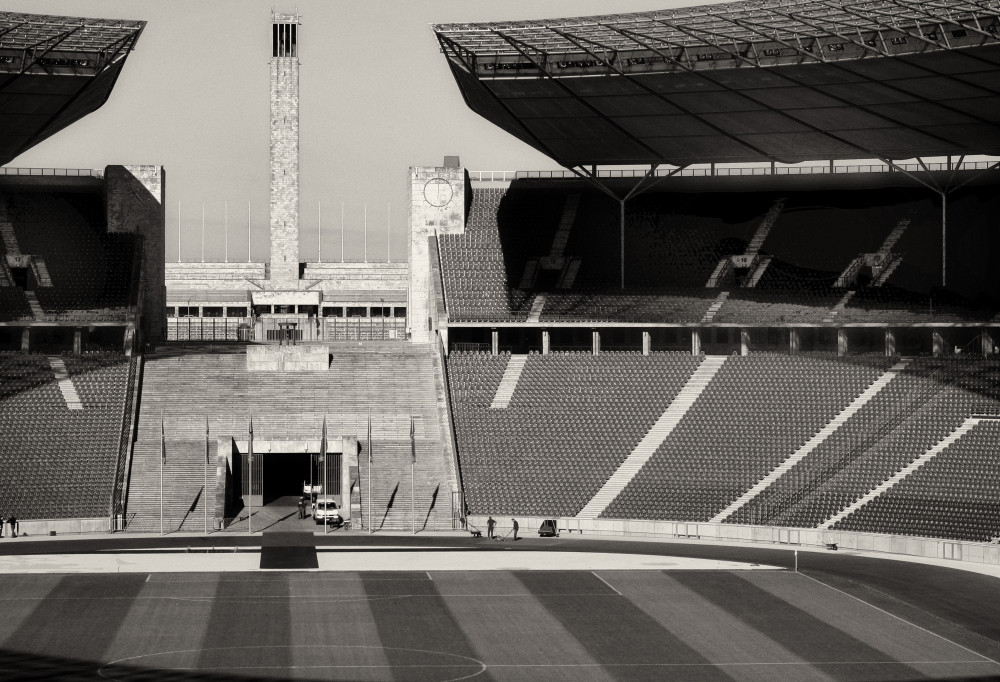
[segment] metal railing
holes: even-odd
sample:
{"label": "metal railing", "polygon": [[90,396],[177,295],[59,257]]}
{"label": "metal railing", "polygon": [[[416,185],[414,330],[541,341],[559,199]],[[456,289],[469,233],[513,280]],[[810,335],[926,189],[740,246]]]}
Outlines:
{"label": "metal railing", "polygon": [[[960,171],[987,170],[999,161],[967,161],[951,164],[944,162],[925,163],[899,162],[893,167],[883,163],[847,163],[828,161],[793,165],[773,164],[746,166],[734,166],[711,164],[702,164],[685,168],[679,171],[675,167],[665,166],[657,169],[653,174],[656,178],[665,176],[700,177],[847,174],[901,172],[897,169],[915,172],[928,171]],[[580,179],[579,175],[567,169],[550,170],[502,171],[468,171],[473,182],[509,182],[514,179]],[[641,168],[599,169],[596,176],[604,178],[640,178],[647,175],[648,170]]]}
{"label": "metal railing", "polygon": [[48,168],[0,167],[0,175],[5,176],[44,176],[67,177],[92,177],[100,179],[104,178],[103,170],[95,169]]}

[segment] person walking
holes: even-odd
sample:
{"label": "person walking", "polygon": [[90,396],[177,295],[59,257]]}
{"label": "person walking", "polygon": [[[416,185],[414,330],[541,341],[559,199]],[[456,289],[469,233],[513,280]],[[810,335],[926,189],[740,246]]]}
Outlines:
{"label": "person walking", "polygon": [[306,499],[304,495],[301,495],[298,502],[298,519],[306,519]]}
{"label": "person walking", "polygon": [[494,529],[496,522],[490,515],[487,521],[487,529],[488,533],[487,536],[490,540],[494,538]]}
{"label": "person walking", "polygon": [[517,536],[519,528],[519,524],[518,524],[517,520],[512,518],[512,525],[513,541],[517,541],[518,537]]}

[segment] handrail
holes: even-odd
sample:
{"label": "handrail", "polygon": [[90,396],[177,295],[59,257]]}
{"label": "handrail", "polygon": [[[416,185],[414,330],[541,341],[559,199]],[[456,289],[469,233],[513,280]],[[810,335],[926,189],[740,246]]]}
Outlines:
{"label": "handrail", "polygon": [[[702,164],[681,169],[669,166],[658,167],[653,175],[657,177],[677,176],[690,177],[705,177],[844,174],[869,173],[894,173],[902,170],[915,172],[932,171],[961,171],[986,170],[996,165],[997,161],[964,161],[955,165],[942,162],[928,163],[895,163],[893,167],[883,163],[857,164],[838,164],[835,160],[795,165],[770,164],[757,166],[722,166],[715,164]],[[514,179],[582,179],[579,175],[568,169],[548,170],[500,171],[468,171],[472,182],[509,182]],[[598,169],[595,176],[605,178],[643,178],[649,173],[648,169]]]}

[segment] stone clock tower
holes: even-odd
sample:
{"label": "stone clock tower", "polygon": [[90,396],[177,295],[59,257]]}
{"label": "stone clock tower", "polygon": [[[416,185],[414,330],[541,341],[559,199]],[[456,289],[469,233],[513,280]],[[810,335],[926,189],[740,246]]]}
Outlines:
{"label": "stone clock tower", "polygon": [[464,232],[466,208],[465,171],[461,168],[457,157],[446,157],[444,166],[437,167],[410,167],[409,172],[410,282],[410,304],[411,338],[414,342],[425,343],[432,339],[433,292],[431,278],[431,253],[428,242],[428,238],[444,234],[460,234]]}

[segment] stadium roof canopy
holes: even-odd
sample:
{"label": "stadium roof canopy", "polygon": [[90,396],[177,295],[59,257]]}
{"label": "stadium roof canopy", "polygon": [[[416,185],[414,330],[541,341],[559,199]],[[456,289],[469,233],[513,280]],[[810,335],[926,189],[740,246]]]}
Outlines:
{"label": "stadium roof canopy", "polygon": [[467,104],[476,112],[567,167],[778,161],[788,163],[821,159],[879,158],[890,159],[952,155],[1000,153],[1000,0],[757,0],[652,12],[520,22],[435,25],[433,29]]}
{"label": "stadium roof canopy", "polygon": [[34,15],[0,11],[0,131],[0,165],[5,164],[31,147],[103,105],[107,100],[129,53],[134,47],[145,25],[144,21],[113,20]]}

